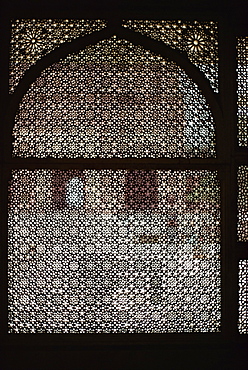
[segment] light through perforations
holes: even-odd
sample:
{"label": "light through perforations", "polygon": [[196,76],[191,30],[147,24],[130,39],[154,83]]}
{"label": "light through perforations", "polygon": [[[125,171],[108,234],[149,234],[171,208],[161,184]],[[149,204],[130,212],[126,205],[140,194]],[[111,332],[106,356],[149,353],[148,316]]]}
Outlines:
{"label": "light through perforations", "polygon": [[108,24],[103,20],[53,19],[18,19],[12,21],[11,28],[10,64],[10,80],[9,82],[10,92],[13,93],[20,80],[26,71],[28,69],[44,56],[65,42],[69,42],[81,36],[103,29]]}
{"label": "light through perforations", "polygon": [[238,241],[241,242],[247,242],[248,240],[248,166],[240,166],[238,170],[238,227],[237,225]]}
{"label": "light through perforations", "polygon": [[81,179],[77,177],[73,177],[67,184],[66,189],[66,199],[67,205],[74,207],[81,207],[83,200],[83,184],[82,179]]}
{"label": "light through perforations", "polygon": [[242,334],[248,334],[248,260],[243,260],[239,261],[239,318],[238,325],[239,333]]}
{"label": "light through perforations", "polygon": [[[220,328],[221,301],[220,260],[220,205],[219,182],[215,171],[202,170],[196,171],[98,170],[23,170],[12,171],[9,206],[8,289],[9,333],[120,333],[218,332]],[[68,202],[68,191],[73,202]]]}
{"label": "light through perforations", "polygon": [[167,45],[182,52],[186,53],[190,61],[202,71],[216,93],[218,91],[218,27],[217,22],[209,21],[183,21],[179,20],[175,21],[158,20],[129,20],[124,21],[123,26],[134,30],[152,38],[163,42]]}
{"label": "light through perforations", "polygon": [[24,95],[15,118],[13,152],[13,156],[28,157],[49,157],[60,158],[64,157],[105,158],[117,157],[121,158],[162,157],[215,157],[215,132],[212,114],[205,98],[197,86],[178,65],[129,42],[113,37],[90,46],[79,52],[70,55],[44,70]]}
{"label": "light through perforations", "polygon": [[237,38],[237,83],[238,91],[237,89],[238,101],[238,145],[242,147],[242,146],[247,147],[248,145],[248,81],[248,37]]}

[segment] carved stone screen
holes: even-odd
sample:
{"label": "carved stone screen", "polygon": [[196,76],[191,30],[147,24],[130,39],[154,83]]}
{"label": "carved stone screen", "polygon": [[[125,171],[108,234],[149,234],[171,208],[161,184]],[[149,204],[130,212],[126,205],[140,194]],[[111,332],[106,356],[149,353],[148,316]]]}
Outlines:
{"label": "carved stone screen", "polygon": [[10,93],[13,93],[18,84],[28,69],[44,56],[64,43],[93,32],[98,31],[106,27],[106,22],[102,20],[49,19],[17,19],[12,21],[11,26],[10,64],[9,68],[10,74],[10,78],[9,83]]}
{"label": "carved stone screen", "polygon": [[238,88],[237,92],[238,96],[238,145],[242,147],[248,147],[248,108],[247,110],[248,102],[248,43],[248,37],[237,38],[237,84]]}
{"label": "carved stone screen", "polygon": [[211,111],[205,98],[197,86],[176,63],[165,59],[139,46],[134,45],[128,41],[113,37],[87,47],[82,51],[74,53],[45,69],[31,86],[21,101],[15,118],[13,152],[13,156],[43,158],[48,157],[61,158],[65,157],[72,158],[80,157],[89,158],[109,158],[113,157],[126,158],[130,157],[137,158],[148,157],[152,158],[165,157],[215,157],[215,127]]}
{"label": "carved stone screen", "polygon": [[9,299],[9,333],[127,333],[220,332],[221,317],[220,240],[220,190],[216,171],[201,170],[197,171],[185,170],[176,171],[166,170],[32,170],[22,169],[13,171],[9,189],[9,236],[8,259]]}
{"label": "carved stone screen", "polygon": [[238,240],[240,242],[247,242],[248,240],[248,166],[240,166],[238,170],[238,228],[237,226]]}
{"label": "carved stone screen", "polygon": [[188,21],[176,20],[172,21],[164,20],[128,20],[123,22],[123,26],[131,29],[144,35],[163,42],[168,46],[181,52],[185,53],[190,61],[203,72],[205,76],[209,81],[211,86],[218,93],[218,23],[213,21]]}
{"label": "carved stone screen", "polygon": [[238,323],[239,333],[244,334],[248,334],[248,260],[243,260],[239,261],[239,321]]}

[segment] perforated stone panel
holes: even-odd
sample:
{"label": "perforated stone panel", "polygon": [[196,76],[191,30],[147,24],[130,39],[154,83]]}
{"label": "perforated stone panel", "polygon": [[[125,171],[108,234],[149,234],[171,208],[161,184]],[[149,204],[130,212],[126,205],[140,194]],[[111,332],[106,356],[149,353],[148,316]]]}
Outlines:
{"label": "perforated stone panel", "polygon": [[239,320],[238,325],[239,333],[244,334],[248,334],[248,260],[243,260],[239,261]]}
{"label": "perforated stone panel", "polygon": [[237,225],[238,241],[240,242],[244,242],[248,241],[248,166],[240,166],[238,170],[238,227]]}
{"label": "perforated stone panel", "polygon": [[220,330],[221,301],[220,286],[220,205],[219,185],[216,172],[204,170],[199,171],[91,170],[13,170],[10,186],[9,217],[8,284],[9,333],[124,333],[215,332]]}
{"label": "perforated stone panel", "polygon": [[163,42],[168,46],[181,52],[185,53],[191,62],[202,71],[216,93],[218,90],[218,26],[217,22],[209,21],[188,21],[176,20],[172,21],[164,20],[126,20],[122,25],[142,34]]}
{"label": "perforated stone panel", "polygon": [[178,65],[129,42],[112,37],[71,55],[45,69],[32,85],[22,99],[15,119],[13,151],[13,156],[30,157],[106,158],[116,157],[120,158],[163,157],[215,157],[215,135],[213,118],[205,98],[199,89]]}
{"label": "perforated stone panel", "polygon": [[248,147],[248,108],[247,110],[248,102],[248,43],[248,37],[237,38],[237,82],[238,88],[237,92],[238,96],[238,142],[239,146],[244,147]]}

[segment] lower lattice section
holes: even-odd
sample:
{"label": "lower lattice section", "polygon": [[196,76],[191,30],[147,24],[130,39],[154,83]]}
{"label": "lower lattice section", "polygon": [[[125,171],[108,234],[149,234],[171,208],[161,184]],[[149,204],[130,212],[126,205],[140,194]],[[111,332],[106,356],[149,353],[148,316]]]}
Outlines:
{"label": "lower lattice section", "polygon": [[221,297],[220,292],[220,227],[219,184],[216,171],[181,171],[73,170],[69,171],[49,170],[14,170],[10,184],[8,269],[9,289],[9,333],[142,333],[193,332],[215,332],[220,330]]}
{"label": "lower lattice section", "polygon": [[239,333],[242,334],[248,334],[248,260],[243,260],[239,261],[239,320],[238,325]]}

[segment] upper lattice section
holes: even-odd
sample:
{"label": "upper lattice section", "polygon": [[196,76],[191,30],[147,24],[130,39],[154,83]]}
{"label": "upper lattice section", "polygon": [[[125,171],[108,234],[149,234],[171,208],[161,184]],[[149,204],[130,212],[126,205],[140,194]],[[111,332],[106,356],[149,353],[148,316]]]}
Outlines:
{"label": "upper lattice section", "polygon": [[116,157],[120,158],[163,157],[208,157],[215,156],[215,139],[213,118],[205,98],[197,86],[175,62],[168,61],[141,47],[124,40],[119,40],[115,36],[90,46],[79,52],[71,54],[43,71],[23,97],[16,116],[13,134],[15,138],[13,156],[30,157],[62,157],[107,158]]}
{"label": "upper lattice section", "polygon": [[182,52],[186,53],[190,61],[202,71],[210,83],[215,92],[218,92],[218,31],[217,22],[209,21],[183,21],[179,20],[175,21],[157,20],[129,20],[124,21],[123,26],[134,30],[152,38],[163,42],[167,45]]}
{"label": "upper lattice section", "polygon": [[65,42],[68,42],[79,37],[102,29],[106,26],[106,22],[102,20],[90,20],[52,19],[20,19],[12,21],[11,36],[10,59],[10,92],[13,92],[26,71],[28,69],[44,56]]}
{"label": "upper lattice section", "polygon": [[238,142],[239,146],[248,147],[248,81],[248,37],[241,37],[243,38],[238,38],[237,43],[237,78],[238,92],[237,90],[238,96]]}

